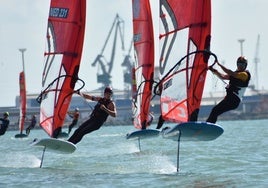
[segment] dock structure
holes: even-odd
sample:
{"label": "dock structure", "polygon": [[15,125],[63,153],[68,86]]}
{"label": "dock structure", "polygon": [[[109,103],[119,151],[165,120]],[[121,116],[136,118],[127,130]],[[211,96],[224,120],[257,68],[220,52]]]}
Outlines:
{"label": "dock structure", "polygon": [[[227,112],[220,116],[219,115],[219,120],[227,120],[250,119],[261,119],[268,118],[268,91],[252,91],[247,93],[237,109]],[[116,90],[115,88],[114,92],[113,99],[116,103],[118,114],[117,118],[109,118],[105,124],[106,125],[132,125],[132,100],[129,92],[122,90]],[[214,92],[204,94],[199,113],[199,121],[204,121],[208,116],[211,110],[219,101],[223,99],[225,92]],[[91,101],[86,101],[86,100],[77,95],[73,95],[70,107],[70,111],[78,107],[80,109],[81,117],[80,122],[84,119],[88,118],[96,103]],[[18,130],[19,114],[19,96],[17,96],[15,106],[0,107],[0,114],[1,114],[7,111],[10,113],[10,124],[9,129]],[[39,120],[39,111],[40,113],[39,103],[36,102],[36,98],[39,94],[27,94],[27,111],[26,120],[30,118],[34,113]],[[151,104],[151,110],[155,117],[153,123],[156,123],[160,114],[160,99],[156,96],[153,100]],[[88,92],[92,95],[102,96],[102,90],[96,90]],[[71,118],[66,116],[66,124],[70,124]]]}

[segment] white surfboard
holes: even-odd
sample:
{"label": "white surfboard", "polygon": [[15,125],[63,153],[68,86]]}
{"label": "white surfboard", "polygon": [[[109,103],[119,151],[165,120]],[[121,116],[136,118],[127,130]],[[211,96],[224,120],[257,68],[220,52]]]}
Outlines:
{"label": "white surfboard", "polygon": [[159,130],[151,129],[145,129],[143,130],[139,130],[128,133],[126,136],[127,139],[144,139],[154,137],[159,136],[160,131]]}
{"label": "white surfboard", "polygon": [[42,139],[36,139],[30,144],[33,146],[42,146],[47,148],[45,149],[49,149],[55,152],[60,153],[73,153],[76,149],[76,145],[72,143],[61,139],[49,138],[46,138]]}

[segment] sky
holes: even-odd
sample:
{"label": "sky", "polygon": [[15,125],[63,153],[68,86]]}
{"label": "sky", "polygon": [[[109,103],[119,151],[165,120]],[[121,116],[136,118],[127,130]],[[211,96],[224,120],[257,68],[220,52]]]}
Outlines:
{"label": "sky", "polygon": [[[45,40],[48,13],[50,0],[1,0],[0,13],[0,76],[0,106],[15,106],[15,97],[19,95],[19,74],[22,70],[22,55],[19,49],[26,48],[24,55],[27,94],[36,94],[41,92],[41,77],[44,60]],[[268,2],[267,0],[212,0],[212,30],[211,51],[217,54],[219,61],[223,62],[225,66],[231,69],[236,69],[236,59],[241,53],[241,44],[237,41],[244,38],[243,47],[243,54],[248,59],[249,63],[248,68],[252,74],[252,83],[258,84],[258,88],[268,90],[268,82],[261,78],[267,78],[268,71],[265,53],[268,49],[268,22],[266,22]],[[98,54],[100,54],[117,12],[124,21],[124,33],[125,51],[122,50],[119,41],[114,64],[112,71],[112,87],[119,89],[124,89],[123,78],[123,71],[121,65],[124,56],[128,54],[128,50],[131,42],[132,33],[131,0],[87,0],[87,13],[84,46],[80,68],[79,77],[86,82],[85,90],[90,91],[98,88],[102,85],[97,83],[97,74],[98,68],[90,66]],[[205,92],[213,90],[222,90],[225,88],[220,84],[215,84],[215,78],[209,75],[206,86]],[[157,11],[157,0],[151,0],[151,4],[154,17],[154,22],[158,22]],[[258,70],[258,79],[256,79],[254,58],[259,57]],[[103,54],[109,59],[111,51],[107,48]],[[257,49],[257,38],[259,34],[260,42]],[[111,38],[109,44],[113,41]]]}

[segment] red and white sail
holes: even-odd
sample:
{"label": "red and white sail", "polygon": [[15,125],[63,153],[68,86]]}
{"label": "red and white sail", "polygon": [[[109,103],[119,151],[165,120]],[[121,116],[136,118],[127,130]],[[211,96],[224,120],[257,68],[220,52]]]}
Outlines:
{"label": "red and white sail", "polygon": [[133,110],[134,126],[139,129],[144,129],[149,126],[148,122],[150,121],[150,105],[152,94],[152,87],[154,76],[154,39],[152,18],[150,5],[149,0],[132,0],[133,26],[133,36],[135,55],[135,61],[133,71],[133,100]]}
{"label": "red and white sail", "polygon": [[50,137],[54,137],[57,132],[63,125],[64,121],[71,99],[78,76],[79,67],[81,58],[84,38],[86,13],[86,0],[51,0],[48,21],[46,38],[47,40],[47,45],[45,53],[45,60],[42,78],[42,85],[43,89],[39,99],[41,103],[40,116],[40,124]]}
{"label": "red and white sail", "polygon": [[160,34],[159,38],[160,42],[160,58],[159,62],[160,72],[162,80],[159,89],[161,93],[161,111],[163,119],[172,122],[180,122],[195,121],[197,118],[205,83],[209,56],[201,51],[205,50],[209,50],[210,45],[211,19],[211,4],[210,0],[160,0]]}
{"label": "red and white sail", "polygon": [[20,71],[19,77],[19,81],[20,97],[20,110],[19,127],[20,133],[21,135],[24,129],[24,127],[26,116],[26,88],[25,75],[23,70],[21,73]]}

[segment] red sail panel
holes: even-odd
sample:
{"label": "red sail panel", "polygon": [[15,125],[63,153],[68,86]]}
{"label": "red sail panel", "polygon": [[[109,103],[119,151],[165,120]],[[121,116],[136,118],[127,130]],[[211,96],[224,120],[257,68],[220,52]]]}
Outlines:
{"label": "red sail panel", "polygon": [[148,122],[150,118],[150,105],[152,93],[152,88],[154,73],[154,39],[152,18],[150,5],[149,0],[132,0],[133,22],[133,35],[135,54],[136,61],[134,67],[135,74],[135,78],[136,82],[134,80],[133,84],[136,84],[135,98],[133,104],[134,126],[139,129],[144,129],[148,126]]}
{"label": "red sail panel", "polygon": [[26,90],[25,75],[23,71],[21,72],[20,72],[19,76],[19,80],[20,96],[20,110],[19,127],[20,133],[24,132],[23,131],[26,117]]}
{"label": "red sail panel", "polygon": [[[202,53],[194,53],[192,52],[203,50],[209,50],[211,26],[211,4],[210,0],[160,0],[160,72],[163,76],[168,73],[168,76],[164,78],[162,84],[161,107],[162,115],[165,120],[176,122],[180,122],[193,121],[197,120],[198,113],[202,97],[208,64],[208,58],[206,54]],[[169,73],[167,72],[186,55],[185,59],[179,63],[171,73]]]}
{"label": "red sail panel", "polygon": [[77,80],[83,45],[85,27],[86,9],[86,0],[51,0],[48,20],[47,33],[47,46],[45,54],[45,63],[42,78],[42,84],[43,90],[40,114],[40,123],[42,127],[51,137],[55,137],[56,132],[63,126],[64,121],[71,99],[75,84]]}

